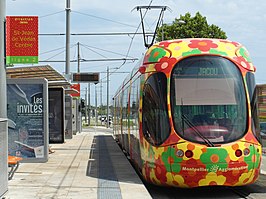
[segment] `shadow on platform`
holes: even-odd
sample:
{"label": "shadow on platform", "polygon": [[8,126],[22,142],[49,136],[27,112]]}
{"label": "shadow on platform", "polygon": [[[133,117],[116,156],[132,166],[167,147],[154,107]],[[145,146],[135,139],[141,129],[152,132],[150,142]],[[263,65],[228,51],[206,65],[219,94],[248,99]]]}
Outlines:
{"label": "shadow on platform", "polygon": [[134,169],[117,144],[112,136],[113,135],[98,135],[94,136],[92,145],[91,146],[90,154],[87,169],[86,175],[88,176],[110,181],[115,181],[133,183],[138,184],[142,184],[142,183]]}

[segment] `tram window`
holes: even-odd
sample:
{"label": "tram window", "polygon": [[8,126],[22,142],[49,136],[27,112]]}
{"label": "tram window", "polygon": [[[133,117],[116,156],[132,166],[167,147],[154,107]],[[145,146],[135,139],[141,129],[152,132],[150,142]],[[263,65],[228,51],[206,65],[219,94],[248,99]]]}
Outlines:
{"label": "tram window", "polygon": [[163,143],[167,139],[170,134],[170,126],[168,118],[167,103],[167,79],[164,73],[157,73],[150,76],[144,85],[143,94],[143,121],[142,119],[143,125],[143,133],[145,137],[151,144],[155,145],[159,145]]}
{"label": "tram window", "polygon": [[136,136],[138,131],[138,102],[138,81],[135,81],[132,83],[130,95],[130,118],[129,116],[130,124],[130,132]]}
{"label": "tram window", "polygon": [[251,103],[251,110],[252,124],[252,128],[254,135],[255,133],[257,137],[261,137],[259,135],[259,124],[258,111],[257,96],[255,80],[254,73],[248,72],[246,75],[246,80],[248,88],[249,95]]}

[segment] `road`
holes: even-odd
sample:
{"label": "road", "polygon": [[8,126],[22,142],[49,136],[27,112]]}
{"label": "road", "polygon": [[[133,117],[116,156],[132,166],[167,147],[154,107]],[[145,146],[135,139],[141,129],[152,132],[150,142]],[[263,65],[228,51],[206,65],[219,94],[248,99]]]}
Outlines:
{"label": "road", "polygon": [[265,199],[266,197],[266,175],[260,175],[260,177],[258,181],[254,184],[246,186],[233,188],[231,187],[205,187],[189,189],[172,188],[155,186],[156,185],[145,184],[149,192],[154,199],[187,199],[191,198],[210,199],[216,198],[217,199],[234,199],[238,198],[255,199]]}

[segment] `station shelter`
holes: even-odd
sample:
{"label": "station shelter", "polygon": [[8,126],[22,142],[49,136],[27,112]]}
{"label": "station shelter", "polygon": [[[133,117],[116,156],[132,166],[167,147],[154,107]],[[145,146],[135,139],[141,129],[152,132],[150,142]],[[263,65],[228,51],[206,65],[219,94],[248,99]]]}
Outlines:
{"label": "station shelter", "polygon": [[[72,115],[68,115],[73,113],[69,110],[73,108],[66,106],[68,101],[72,102],[72,98],[69,94],[78,92],[70,88],[71,84],[66,79],[66,78],[49,65],[43,65],[41,66],[17,67],[13,67],[7,68],[7,80],[17,80],[16,83],[21,81],[26,82],[34,81],[32,79],[39,81],[45,79],[48,84],[48,93],[47,97],[48,105],[48,111],[47,117],[48,127],[47,132],[48,136],[47,145],[44,150],[47,151],[50,143],[57,144],[64,143],[66,138],[72,138],[72,136],[68,136],[73,134],[72,129],[68,129],[67,123],[73,123],[73,119]],[[12,127],[12,121],[9,120],[8,125],[8,136],[12,143],[13,147],[25,147],[28,152],[31,145],[19,140],[18,142],[9,136],[13,135],[17,135],[12,131],[16,130],[19,134],[19,139],[21,136],[27,137],[28,134],[28,141],[30,143],[29,139],[34,139],[34,135],[36,132],[29,129],[23,134],[23,129],[16,129],[14,125]],[[15,88],[15,93],[20,96],[26,93],[21,88]],[[26,162],[33,162],[37,161],[32,158],[27,158],[26,154]],[[39,99],[37,96],[33,99]],[[37,119],[35,123],[38,123]],[[21,155],[20,153],[15,155]],[[43,162],[47,158],[44,158]],[[12,84],[13,88],[14,91],[14,86]],[[28,127],[29,125],[25,125]],[[23,89],[27,90],[26,88]],[[78,123],[77,121],[74,122]]]}

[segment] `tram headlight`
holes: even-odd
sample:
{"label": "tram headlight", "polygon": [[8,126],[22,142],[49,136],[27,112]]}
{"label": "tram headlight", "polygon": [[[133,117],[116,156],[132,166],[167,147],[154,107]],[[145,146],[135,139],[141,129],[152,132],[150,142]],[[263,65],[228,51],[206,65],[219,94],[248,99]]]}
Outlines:
{"label": "tram headlight", "polygon": [[178,149],[176,153],[176,156],[181,157],[185,156],[184,155],[184,151],[180,149]]}
{"label": "tram headlight", "polygon": [[249,155],[250,154],[250,150],[247,148],[245,148],[243,152],[245,156]]}
{"label": "tram headlight", "polygon": [[191,150],[187,150],[185,153],[185,155],[187,158],[191,158],[193,156],[193,152]]}
{"label": "tram headlight", "polygon": [[238,157],[242,156],[242,151],[239,149],[238,148],[235,152],[236,157]]}

